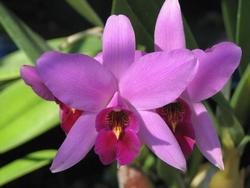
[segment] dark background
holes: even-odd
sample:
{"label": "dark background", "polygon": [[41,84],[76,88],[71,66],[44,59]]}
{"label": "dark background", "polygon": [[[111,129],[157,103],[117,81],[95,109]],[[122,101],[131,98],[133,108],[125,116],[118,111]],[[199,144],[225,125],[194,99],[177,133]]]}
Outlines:
{"label": "dark background", "polygon": [[[46,39],[65,36],[84,30],[92,26],[73,10],[67,3],[62,0],[3,0],[4,4],[36,32]],[[113,172],[115,168],[112,166],[106,167],[101,164],[95,154],[91,151],[85,159],[67,171],[55,174],[50,173],[48,165],[43,168],[6,185],[5,188],[27,188],[31,187],[44,188],[54,187],[61,188],[76,188],[93,187],[97,188],[108,187],[117,187],[116,179]],[[183,13],[191,27],[196,38],[201,48],[206,48],[213,44],[226,38],[225,35],[220,6],[220,0],[201,1],[195,0],[180,0]],[[64,139],[64,133],[58,127],[18,148],[11,151],[1,156],[0,165],[3,165],[32,151],[51,148],[58,148]],[[101,17],[104,22],[110,14],[112,0],[89,0],[89,2]],[[0,36],[8,40],[4,45],[6,46],[9,40],[1,28]],[[11,50],[15,46],[12,44]]]}

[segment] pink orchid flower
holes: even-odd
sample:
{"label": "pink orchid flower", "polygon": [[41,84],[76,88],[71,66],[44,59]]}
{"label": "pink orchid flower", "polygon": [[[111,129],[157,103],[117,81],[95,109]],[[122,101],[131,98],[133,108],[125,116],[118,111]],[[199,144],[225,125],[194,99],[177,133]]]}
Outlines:
{"label": "pink orchid flower", "polygon": [[[164,105],[160,108],[156,109],[156,111],[166,122],[176,137],[186,157],[191,153],[195,144],[196,144],[205,157],[216,166],[222,169],[224,168],[220,143],[217,135],[207,111],[201,101],[206,99],[212,96],[221,90],[238,66],[241,58],[241,49],[233,43],[229,42],[222,42],[205,51],[198,49],[193,50],[199,62],[199,66],[195,76],[181,96],[173,104]],[[184,31],[180,6],[178,0],[167,0],[163,5],[157,18],[155,30],[155,50],[169,52],[176,49],[186,49]]]}
{"label": "pink orchid flower", "polygon": [[83,112],[78,118],[68,133],[63,143],[59,149],[51,167],[52,172],[58,172],[69,168],[83,159],[93,146],[103,164],[110,164],[116,159],[119,165],[124,165],[132,162],[139,153],[141,144],[145,144],[161,159],[170,165],[184,171],[186,170],[186,163],[185,158],[178,143],[173,134],[162,118],[153,109],[158,108],[173,101],[180,96],[194,76],[197,68],[197,60],[191,51],[183,49],[167,52],[157,52],[143,55],[135,50],[135,38],[132,26],[128,18],[122,15],[117,16],[113,15],[108,19],[104,29],[103,40],[103,49],[102,54],[98,55],[95,59],[85,55],[77,54],[66,54],[58,52],[48,52],[42,55],[38,60],[35,68],[35,72],[38,79],[34,82],[33,78],[27,76],[21,71],[24,79],[38,94],[49,92],[55,98],[67,106]]}

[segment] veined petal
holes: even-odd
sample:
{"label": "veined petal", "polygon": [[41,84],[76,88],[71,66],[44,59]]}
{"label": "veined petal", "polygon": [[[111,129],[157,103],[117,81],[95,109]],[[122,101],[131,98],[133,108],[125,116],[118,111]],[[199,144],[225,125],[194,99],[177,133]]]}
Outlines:
{"label": "veined petal", "polygon": [[[136,61],[141,57],[146,54],[144,51],[136,50],[135,52],[135,56],[134,61]],[[103,64],[103,53],[101,52],[99,53],[94,57],[99,63]]]}
{"label": "veined petal", "polygon": [[174,49],[184,49],[185,47],[185,38],[183,25],[181,11],[180,6],[178,0],[166,0],[161,9],[156,22],[154,37],[155,43],[155,50],[158,51],[170,51]]}
{"label": "veined petal", "polygon": [[51,92],[44,84],[38,75],[36,70],[35,67],[27,65],[23,65],[20,71],[20,73],[22,78],[27,85],[31,86],[34,92],[41,97],[46,100],[53,101],[55,100],[55,98]]}
{"label": "veined petal", "polygon": [[103,37],[103,65],[113,72],[114,75],[119,79],[120,77],[124,72],[130,65],[130,64],[134,62],[135,54],[135,37],[133,29],[131,24],[129,20],[126,16],[122,15],[112,15],[114,16],[110,16],[106,23],[104,30]]}
{"label": "veined petal", "polygon": [[153,109],[163,106],[173,101],[180,96],[191,80],[196,72],[196,66],[197,64],[196,59],[192,52],[188,50],[174,50],[168,53],[164,52],[157,52],[149,54],[143,56],[135,63],[131,65],[131,66],[121,79],[119,84],[121,96],[125,98],[133,105],[138,109],[142,110]]}
{"label": "veined petal", "polygon": [[138,113],[140,113],[145,125],[140,126],[139,136],[143,143],[147,145],[159,158],[168,164],[174,167],[183,171],[186,171],[186,163],[185,158],[180,147],[173,134],[162,118],[159,115],[154,112],[145,111],[141,111]]}
{"label": "veined petal", "polygon": [[224,169],[224,166],[222,158],[222,153],[220,143],[218,137],[214,128],[211,120],[206,109],[202,103],[194,103],[192,104],[193,112],[193,116],[192,118],[193,126],[195,133],[196,144],[197,144],[200,150],[205,157],[213,164],[221,169]]}
{"label": "veined petal", "polygon": [[132,162],[138,155],[140,151],[141,145],[140,141],[138,137],[134,131],[130,130],[125,130],[123,135],[117,144],[117,159],[119,164],[122,165],[126,165]]}
{"label": "veined petal", "polygon": [[240,62],[241,56],[241,50],[238,46],[233,43],[229,42],[222,42],[205,51],[199,50],[194,50],[195,55],[198,57],[199,63],[199,67],[196,74],[194,78],[190,83],[186,91],[190,99],[194,102],[198,102],[206,99],[212,96],[222,89],[238,66]]}
{"label": "veined petal", "polygon": [[40,57],[38,61],[37,70],[39,75],[45,84],[49,89],[55,96],[57,98],[68,106],[81,110],[95,112],[106,105],[109,101],[117,89],[117,85],[116,80],[113,76],[112,73],[105,69],[102,65],[92,58],[84,55],[76,54],[65,54],[58,52],[47,52]]}
{"label": "veined petal", "polygon": [[51,168],[50,168],[52,172],[59,172],[67,169],[71,167],[77,163],[82,159],[83,159],[93,146],[94,145],[97,134],[97,133],[95,129],[95,119],[96,115],[94,114],[84,114],[84,115],[80,117],[71,129],[63,143],[59,149],[53,162]]}

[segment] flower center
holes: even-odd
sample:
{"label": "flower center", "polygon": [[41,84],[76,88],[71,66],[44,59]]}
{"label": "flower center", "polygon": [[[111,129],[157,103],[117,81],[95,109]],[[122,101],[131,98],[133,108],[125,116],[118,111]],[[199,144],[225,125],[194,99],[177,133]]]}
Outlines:
{"label": "flower center", "polygon": [[107,117],[108,122],[109,126],[109,127],[114,133],[117,139],[119,139],[122,135],[123,130],[126,125],[127,127],[128,121],[129,119],[127,113],[123,111],[118,109],[119,110],[114,110],[110,112],[109,113]]}
{"label": "flower center", "polygon": [[176,130],[178,126],[179,125],[188,118],[189,118],[189,109],[187,105],[183,100],[179,99],[178,100],[178,101],[174,103],[169,104],[157,109],[156,110],[156,111],[164,120],[174,133]]}

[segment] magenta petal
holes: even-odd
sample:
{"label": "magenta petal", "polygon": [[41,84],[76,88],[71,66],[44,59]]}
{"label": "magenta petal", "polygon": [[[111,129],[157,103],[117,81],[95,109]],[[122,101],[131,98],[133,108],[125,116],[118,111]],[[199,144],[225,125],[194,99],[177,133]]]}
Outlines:
{"label": "magenta petal", "polygon": [[130,65],[130,64],[134,62],[135,54],[135,37],[133,29],[131,24],[129,20],[126,16],[122,15],[112,15],[114,16],[110,16],[106,23],[104,30],[103,37],[103,65],[107,67],[108,69],[112,71],[116,78],[119,78]]}
{"label": "magenta petal", "polygon": [[121,79],[119,84],[121,96],[128,100],[133,105],[138,109],[142,110],[153,109],[163,106],[173,101],[180,96],[180,95],[184,90],[192,79],[196,72],[197,64],[196,59],[192,52],[188,50],[175,50],[168,53],[164,52],[157,52],[145,55],[140,58],[136,63],[132,64],[128,70]]}
{"label": "magenta petal", "polygon": [[195,103],[197,104],[192,104],[193,110],[193,115],[192,119],[193,123],[193,127],[195,132],[196,143],[198,146],[203,155],[211,162],[216,166],[220,168],[220,169],[224,169],[224,166],[222,158],[222,153],[220,143],[218,137],[214,128],[211,120],[206,109],[202,103]]}
{"label": "magenta petal", "polygon": [[145,111],[141,111],[140,113],[145,125],[141,125],[139,133],[140,138],[144,144],[145,144],[162,160],[168,164],[174,167],[183,171],[186,171],[186,163],[185,158],[179,145],[177,141],[172,132],[161,117],[157,114],[154,112]]}
{"label": "magenta petal", "polygon": [[97,133],[95,129],[95,119],[96,115],[94,114],[83,114],[77,121],[71,129],[69,133],[61,146],[58,151],[50,169],[51,169],[52,172],[59,172],[67,169],[71,167],[77,163],[82,159],[83,159],[93,146],[94,145],[97,134]]}
{"label": "magenta petal", "polygon": [[31,86],[35,93],[41,97],[46,100],[52,101],[56,100],[55,99],[53,95],[50,91],[44,84],[38,75],[36,70],[35,67],[27,65],[23,65],[20,72],[22,78],[25,82],[27,85]]}
{"label": "magenta petal", "polygon": [[103,130],[99,132],[97,137],[96,139],[95,146],[94,150],[96,154],[98,154],[101,161],[104,165],[111,164],[116,158],[116,154],[117,142],[118,142],[116,137],[114,133],[110,130]]}
{"label": "magenta petal", "polygon": [[[195,144],[195,133],[191,122],[185,122],[185,121],[176,126],[176,128],[174,134],[186,158],[191,154],[194,148]],[[190,120],[191,121],[191,117]]]}
{"label": "magenta petal", "polygon": [[184,49],[185,47],[185,38],[183,25],[181,11],[180,6],[178,0],[167,0],[163,5],[158,16],[156,23],[154,36],[155,44],[155,50],[158,51],[170,51],[174,49]]}
{"label": "magenta petal", "polygon": [[131,163],[138,155],[140,151],[141,144],[139,139],[135,132],[134,132],[130,130],[125,130],[122,137],[121,138],[118,142],[117,149],[117,159],[119,164],[121,165],[125,165]]}
{"label": "magenta petal", "polygon": [[94,112],[107,105],[107,104],[117,89],[116,81],[112,74],[102,66],[102,65],[92,58],[84,55],[76,54],[66,54],[58,52],[47,52],[40,57],[38,61],[37,70],[41,78],[45,84],[55,96],[57,98],[64,103],[69,106],[81,110],[90,111]]}
{"label": "magenta petal", "polygon": [[240,62],[241,56],[241,50],[238,46],[233,43],[229,42],[220,43],[205,51],[199,50],[194,50],[195,55],[198,57],[199,63],[199,67],[196,75],[186,90],[189,97],[192,101],[197,102],[204,100],[212,96],[222,89],[238,66]]}

